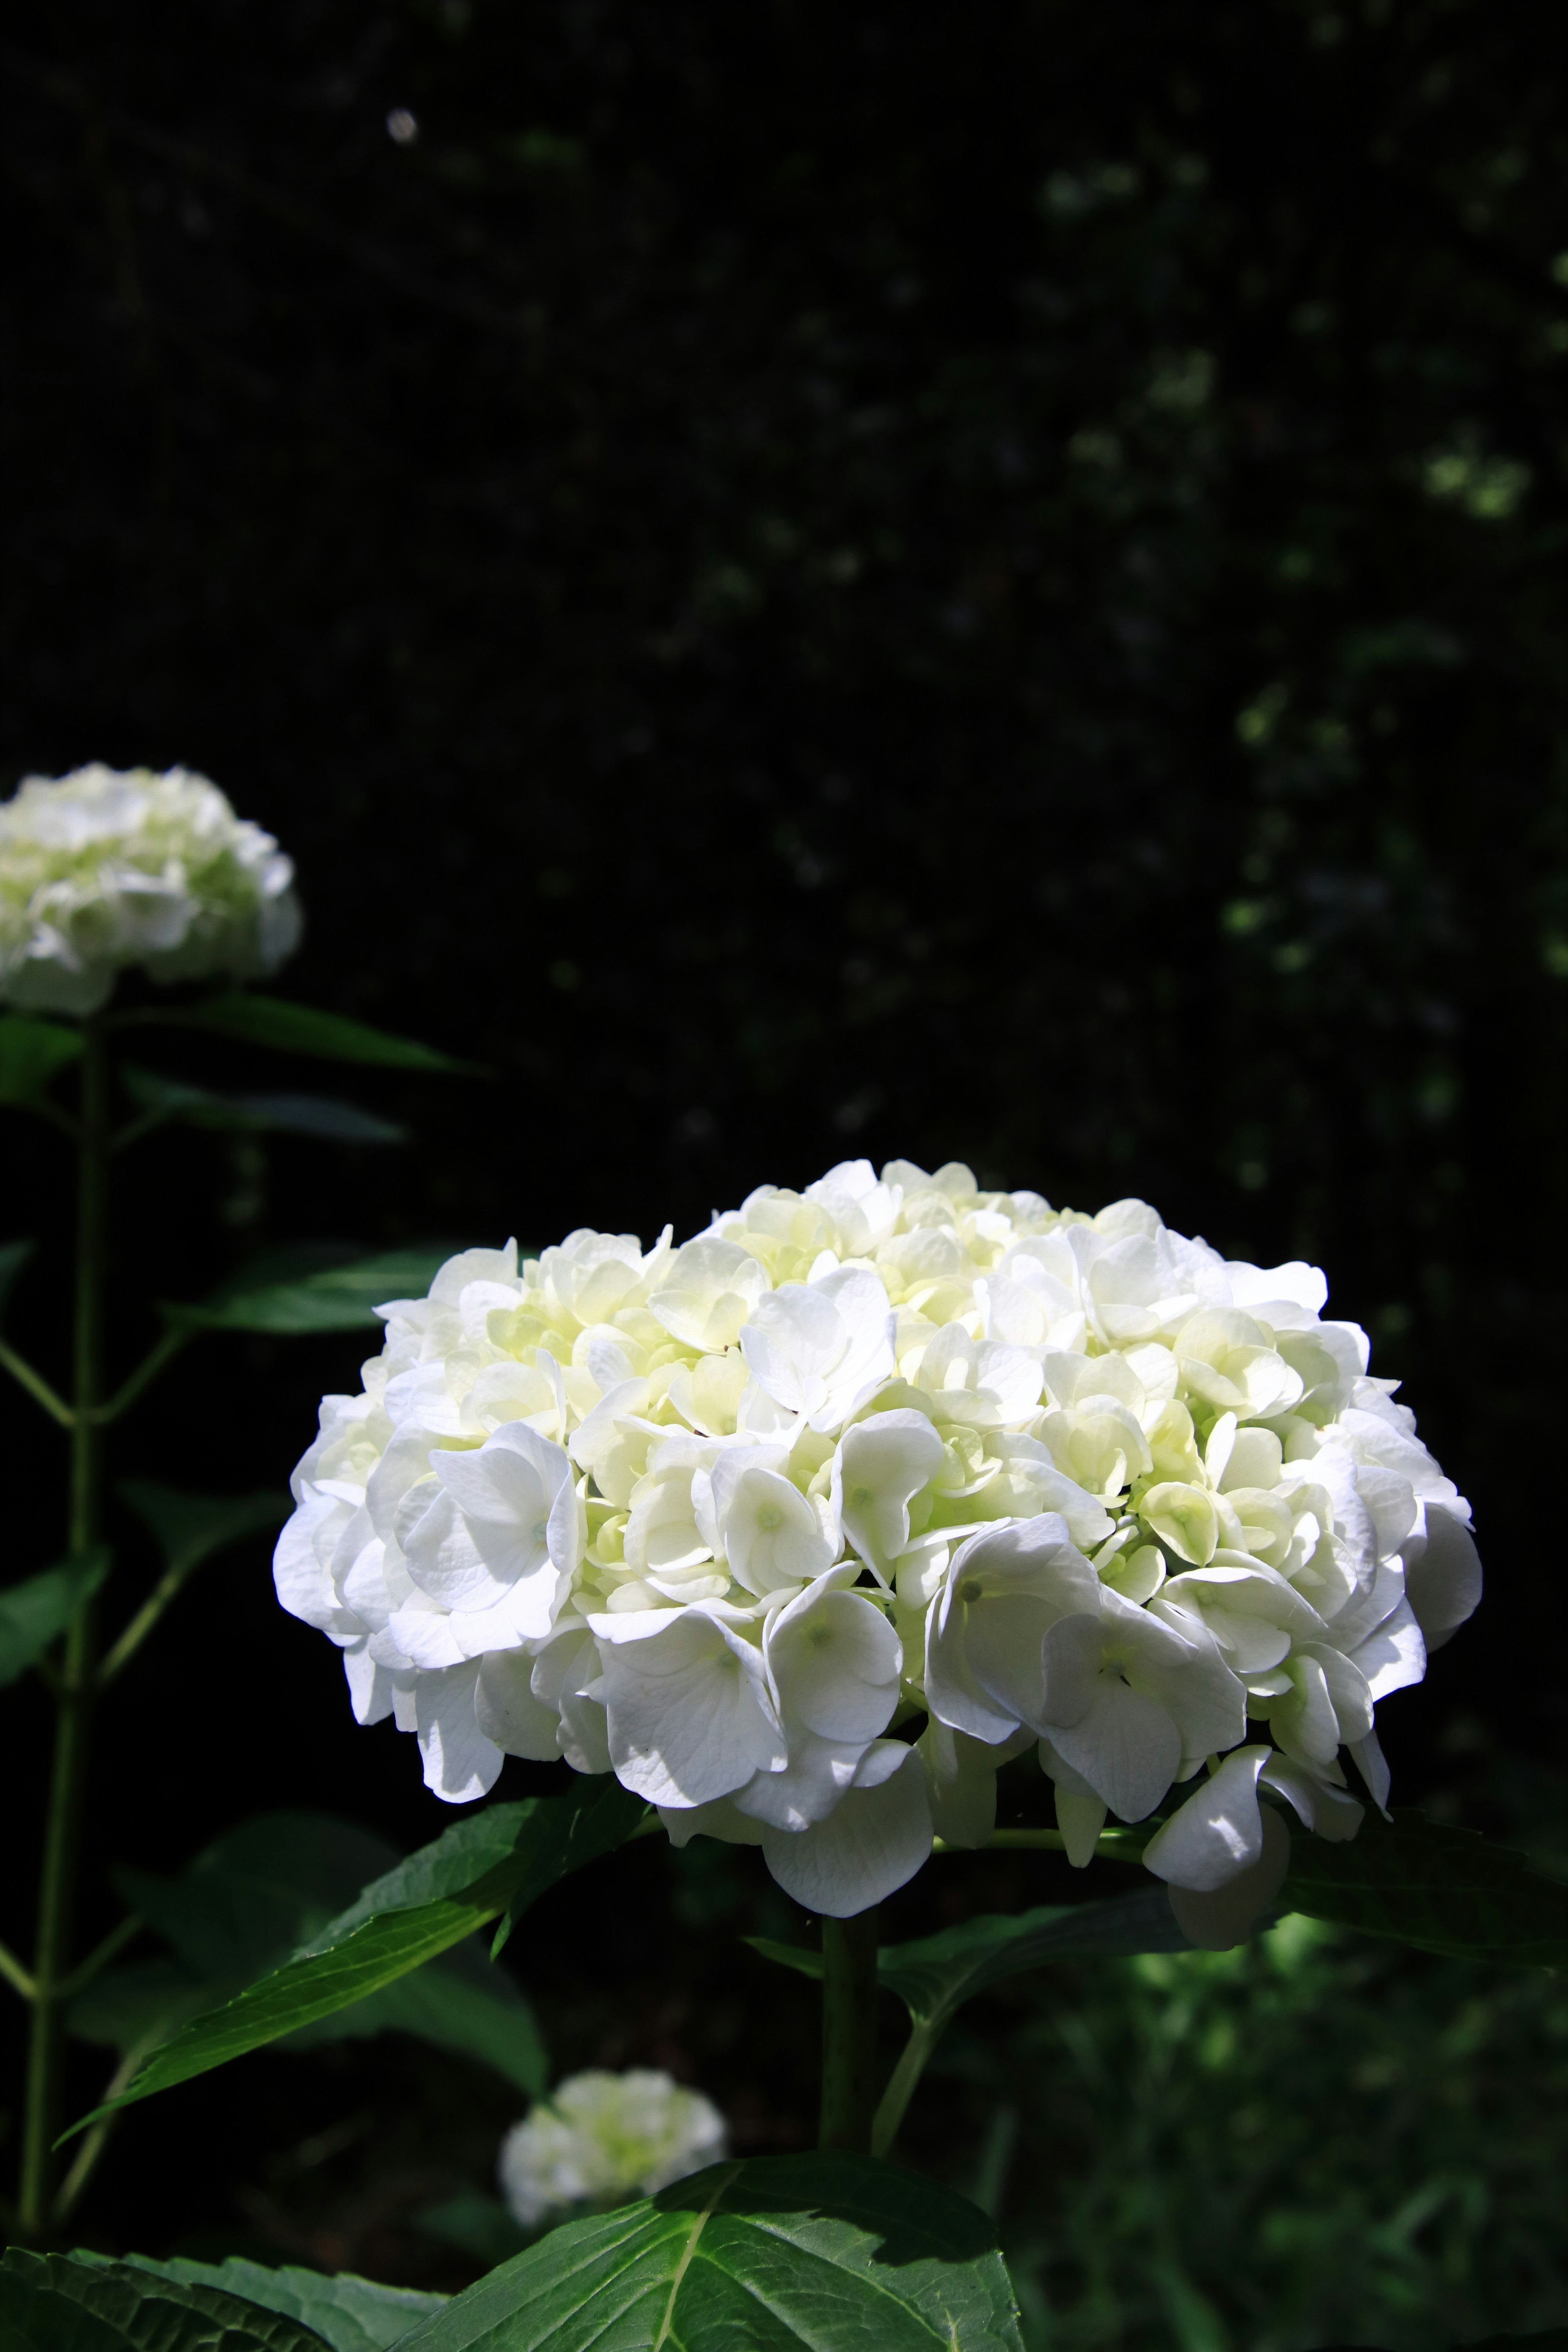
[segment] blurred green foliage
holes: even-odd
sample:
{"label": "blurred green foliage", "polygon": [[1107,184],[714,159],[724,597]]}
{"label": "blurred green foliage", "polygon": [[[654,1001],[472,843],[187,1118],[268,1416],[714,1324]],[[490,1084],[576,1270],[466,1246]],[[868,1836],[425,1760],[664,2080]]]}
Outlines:
{"label": "blurred green foliage", "polygon": [[1240,1950],[1058,1967],[975,2027],[961,2021],[934,2064],[968,2095],[975,2152],[962,2183],[998,2214],[1033,2352],[1302,2352],[1320,2344],[1364,2344],[1406,2352],[1568,2323],[1568,2272],[1560,2227],[1561,2184],[1568,2159],[1568,1990],[1557,1976],[1412,1958],[1295,1916]]}

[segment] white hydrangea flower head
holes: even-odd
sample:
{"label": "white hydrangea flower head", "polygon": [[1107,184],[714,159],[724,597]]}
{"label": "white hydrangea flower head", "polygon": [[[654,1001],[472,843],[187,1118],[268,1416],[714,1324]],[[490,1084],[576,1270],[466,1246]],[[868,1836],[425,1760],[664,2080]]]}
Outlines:
{"label": "white hydrangea flower head", "polygon": [[679,2085],[663,2070],[635,2069],[621,2073],[594,2070],[570,2076],[509,2133],[500,2150],[498,2173],[504,2200],[516,2220],[531,2229],[551,2214],[586,2204],[602,2208],[656,2191],[722,2158],[728,2149],[722,2116],[704,2095]]}
{"label": "white hydrangea flower head", "polygon": [[1363,1815],[1345,1765],[1380,1807],[1389,1788],[1373,1713],[1474,1611],[1481,1587],[1468,1507],[1427,1452],[1356,1325],[1325,1318],[1326,1278],[1305,1263],[1258,1269],[1170,1230],[1144,1202],[1058,1213],[1036,1193],[982,1192],[968,1168],[854,1161],[797,1192],[765,1186],[681,1246],[583,1231],[521,1265],[515,1244],[452,1258],[422,1299],[393,1302],[359,1396],[326,1398],[275,1560],[280,1601],[341,1647],[356,1716],[416,1732],[430,1787],[455,1802],[484,1794],[508,1753],[616,1776],[658,1809],[676,1844],[698,1833],[758,1845],[776,1880],[810,1910],[848,1916],[907,1881],[933,1843],[984,1845],[994,1822],[996,1769],[1028,1748],[1039,1754],[1069,1860],[1086,1864],[1108,1819],[1158,1822],[1144,1853],[1194,1939],[1229,1941],[1278,1888],[1288,1852],[1279,1807],[1325,1838],[1353,1836]]}
{"label": "white hydrangea flower head", "polygon": [[107,1002],[121,970],[138,965],[160,982],[263,975],[276,969],[296,948],[303,925],[289,860],[263,829],[237,816],[226,795],[207,779],[177,767],[162,775],[145,769],[121,772],[93,763],[57,780],[28,776],[0,809],[0,997],[24,1009],[88,1015]]}

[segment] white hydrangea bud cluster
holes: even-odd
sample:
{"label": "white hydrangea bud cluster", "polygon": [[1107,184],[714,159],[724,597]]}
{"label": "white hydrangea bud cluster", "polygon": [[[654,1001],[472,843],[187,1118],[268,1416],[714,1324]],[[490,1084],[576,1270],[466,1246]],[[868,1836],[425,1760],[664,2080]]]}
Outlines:
{"label": "white hydrangea bud cluster", "polygon": [[979,1846],[993,1830],[998,1765],[1036,1745],[1070,1858],[1087,1863],[1108,1815],[1136,1823],[1199,1776],[1144,1853],[1195,1936],[1278,1884],[1284,1832],[1260,1786],[1326,1837],[1350,1837],[1362,1818],[1340,1751],[1381,1805],[1388,1779],[1373,1728],[1374,1700],[1422,1677],[1426,1653],[1471,1612],[1481,1583],[1467,1506],[1425,1448],[1355,1325],[1321,1319],[1327,1284],[1311,1266],[1229,1264],[1134,1200],[1084,1216],[1026,1192],[982,1192],[969,1170],[853,1162],[798,1192],[765,1186],[682,1247],[582,1230],[519,1266],[514,1247],[455,1256],[421,1300],[393,1303],[360,1396],[326,1398],[275,1562],[282,1604],[341,1644],[355,1712],[417,1733],[430,1787],[458,1802],[489,1790],[506,1753],[610,1771],[657,1807],[677,1844],[698,1832],[760,1845],[774,1877],[809,1910],[846,1916],[908,1880],[941,1837]]}
{"label": "white hydrangea bud cluster", "polygon": [[291,863],[262,828],[237,817],[226,795],[206,779],[182,769],[118,772],[95,763],[55,781],[29,776],[0,808],[0,997],[30,1010],[89,1015],[107,1002],[120,970],[138,965],[163,982],[223,974],[243,979],[271,971],[295,949],[302,930]]}
{"label": "white hydrangea bud cluster", "polygon": [[723,2157],[728,2149],[722,2116],[704,2095],[680,2086],[663,2070],[633,2069],[623,2073],[592,2070],[567,2078],[509,2133],[501,2147],[498,2173],[504,2200],[516,2219],[530,2229],[549,2216],[583,2204],[604,2207],[656,2191]]}

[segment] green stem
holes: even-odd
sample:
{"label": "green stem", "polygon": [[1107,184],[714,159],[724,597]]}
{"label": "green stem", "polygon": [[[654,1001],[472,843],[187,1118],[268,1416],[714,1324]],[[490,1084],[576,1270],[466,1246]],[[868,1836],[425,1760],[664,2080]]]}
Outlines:
{"label": "green stem", "polygon": [[874,1907],[847,1919],[823,1919],[823,2063],[819,2146],[823,2150],[870,2153],[875,2104],[877,2021],[879,1997],[877,1965],[879,1913]]}
{"label": "green stem", "polygon": [[166,1331],[115,1393],[95,1409],[94,1419],[101,1428],[116,1421],[123,1415],[163,1370],[164,1366],[198,1335],[189,1328]]}
{"label": "green stem", "polygon": [[[57,1702],[56,1736],[38,1900],[32,2029],[27,2065],[18,2218],[23,2232],[38,2239],[47,2227],[56,2171],[53,2144],[59,2129],[64,2028],[63,1991],[69,1971],[97,1651],[97,1603],[89,1599],[67,1628]],[[68,1548],[71,1558],[82,1558],[100,1538],[104,1437],[96,1414],[102,1388],[109,1140],[110,1131],[108,1042],[99,1021],[85,1023],[80,1087],[75,1296],[73,1405],[68,1485]]]}
{"label": "green stem", "polygon": [[885,2158],[891,2149],[911,2098],[926,2065],[950,2019],[945,2011],[937,2017],[917,2020],[874,2114],[869,2150],[875,2157]]}
{"label": "green stem", "polygon": [[7,1343],[0,1339],[0,1367],[6,1370],[60,1426],[70,1428],[74,1418],[71,1410],[43,1378]]}

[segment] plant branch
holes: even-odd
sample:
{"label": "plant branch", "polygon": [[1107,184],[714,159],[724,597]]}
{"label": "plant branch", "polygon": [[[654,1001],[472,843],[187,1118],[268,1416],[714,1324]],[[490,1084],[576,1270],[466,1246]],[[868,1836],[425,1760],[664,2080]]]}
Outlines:
{"label": "plant branch", "polygon": [[[939,1837],[933,1840],[933,1853],[942,1854],[961,1853],[984,1850],[1065,1851],[1065,1842],[1060,1832],[1044,1827],[994,1830],[984,1849],[955,1845]],[[1146,1839],[1136,1830],[1114,1829],[1101,1832],[1097,1846],[1095,1858],[1140,1864]]]}
{"label": "plant branch", "polygon": [[97,1688],[101,1692],[112,1683],[127,1664],[200,1564],[199,1559],[166,1570],[142,1606],[112,1644],[98,1669]]}
{"label": "plant branch", "polygon": [[[81,1603],[66,1632],[56,1704],[56,1731],[38,1895],[32,2024],[27,2060],[17,2218],[21,2231],[37,2242],[46,2231],[53,2200],[62,2081],[65,1986],[68,1980],[97,1657],[97,1604],[90,1596]],[[110,1073],[106,1035],[98,1019],[84,1023],[80,1075],[74,1321],[74,1362],[68,1490],[68,1557],[83,1559],[98,1542],[101,1513],[102,1442],[99,1421],[104,1349]],[[87,2176],[79,2157],[71,2176]]]}
{"label": "plant branch", "polygon": [[120,1923],[79,1965],[58,1986],[58,1996],[62,2001],[73,1999],[89,1983],[142,1932],[144,1922],[133,1913]]}
{"label": "plant branch", "polygon": [[76,1416],[72,1410],[46,1380],[4,1340],[0,1340],[0,1368],[7,1371],[58,1424],[68,1429],[74,1426]]}
{"label": "plant branch", "polygon": [[21,1998],[30,2002],[36,1998],[36,1989],[33,1978],[5,1945],[0,1942],[0,1973],[13,1987]]}
{"label": "plant branch", "polygon": [[131,1148],[147,1134],[168,1124],[170,1114],[166,1108],[153,1108],[147,1111],[130,1120],[112,1139],[109,1148],[111,1155],[115,1156]]}
{"label": "plant branch", "polygon": [[47,1097],[38,1097],[25,1102],[13,1104],[7,1107],[25,1110],[57,1127],[74,1142],[79,1142],[79,1129],[78,1124],[64,1108]]}
{"label": "plant branch", "polygon": [[90,1417],[97,1425],[105,1426],[121,1418],[167,1365],[196,1335],[184,1328],[166,1331],[113,1396],[92,1411]]}
{"label": "plant branch", "polygon": [[[86,2136],[74,2160],[51,2204],[49,2218],[58,2224],[65,2221],[77,2204],[103,2153],[110,2136],[121,2119],[121,2111],[103,2117]],[[122,2059],[104,2090],[102,2104],[113,2099],[126,2088],[157,2039],[155,2032],[136,2044]]]}
{"label": "plant branch", "polygon": [[946,2015],[917,2020],[875,2112],[871,2128],[870,2153],[878,2158],[889,2156],[913,2094],[927,2063],[948,2022]]}

